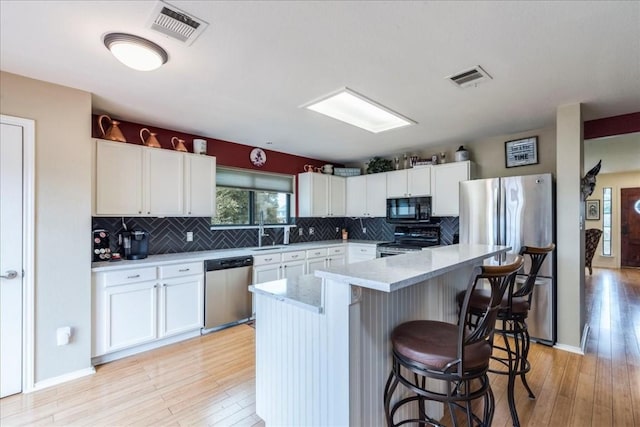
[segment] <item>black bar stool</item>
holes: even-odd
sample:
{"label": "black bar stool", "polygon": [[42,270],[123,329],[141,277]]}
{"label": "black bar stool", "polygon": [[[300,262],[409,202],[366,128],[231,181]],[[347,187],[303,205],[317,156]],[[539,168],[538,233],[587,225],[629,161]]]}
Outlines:
{"label": "black bar stool", "polygon": [[[393,364],[384,392],[384,406],[388,426],[397,426],[410,423],[416,423],[421,426],[427,425],[440,426],[439,422],[426,414],[425,401],[432,400],[447,404],[453,423],[457,426],[455,410],[460,409],[465,412],[469,427],[474,423],[489,427],[493,418],[495,403],[487,374],[492,349],[494,328],[497,315],[505,290],[515,281],[516,272],[522,267],[524,260],[519,255],[511,264],[500,266],[479,266],[475,268],[464,295],[461,314],[457,324],[435,321],[418,320],[401,324],[394,329],[391,335],[393,351]],[[482,281],[487,281],[491,286],[489,302],[479,317],[474,330],[470,330],[465,323],[472,293]],[[413,402],[417,404],[417,418],[394,421],[394,416],[399,409]],[[392,404],[391,398],[400,383],[412,393]],[[482,419],[471,411],[471,402],[477,399],[484,399]],[[437,380],[436,386],[427,383],[427,379]],[[446,390],[441,391],[442,384]]]}
{"label": "black bar stool", "polygon": [[[495,332],[501,339],[500,343],[494,343],[492,359],[498,363],[498,368],[490,368],[489,372],[509,376],[507,397],[513,423],[516,427],[520,425],[516,409],[514,391],[516,378],[519,376],[531,400],[536,398],[526,380],[526,374],[531,368],[528,358],[530,346],[530,338],[526,321],[531,304],[536,279],[541,266],[548,254],[554,250],[555,244],[544,247],[522,246],[519,256],[529,257],[531,262],[528,273],[516,275],[525,278],[521,286],[517,283],[511,283],[503,297],[501,306],[498,311]],[[477,289],[472,292],[465,322],[470,328],[475,328],[485,306],[490,300],[490,291],[486,289]],[[458,293],[457,298],[458,303],[462,310],[466,296],[464,293]]]}

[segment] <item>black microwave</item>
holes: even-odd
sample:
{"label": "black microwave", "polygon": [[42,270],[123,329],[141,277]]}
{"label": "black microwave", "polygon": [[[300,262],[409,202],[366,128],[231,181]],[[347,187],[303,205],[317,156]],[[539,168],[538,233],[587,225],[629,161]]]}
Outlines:
{"label": "black microwave", "polygon": [[410,197],[406,198],[393,198],[387,199],[386,208],[386,220],[390,223],[422,223],[429,222],[431,218],[431,197]]}

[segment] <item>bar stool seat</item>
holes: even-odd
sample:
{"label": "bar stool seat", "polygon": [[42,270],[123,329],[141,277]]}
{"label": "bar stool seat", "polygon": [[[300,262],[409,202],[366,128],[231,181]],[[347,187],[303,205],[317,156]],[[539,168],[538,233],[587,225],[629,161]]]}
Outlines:
{"label": "bar stool seat", "polygon": [[[405,323],[394,329],[391,338],[393,347],[398,354],[406,358],[417,362],[434,369],[443,370],[457,359],[458,325],[444,322],[418,320]],[[470,370],[484,366],[492,353],[492,347],[488,341],[479,341],[468,346],[466,350],[463,369]]]}
{"label": "bar stool seat", "polygon": [[[455,410],[462,409],[469,425],[491,426],[495,403],[487,374],[492,350],[494,325],[504,292],[515,280],[516,273],[524,263],[523,257],[517,257],[512,264],[501,266],[479,266],[475,268],[465,291],[466,296],[457,324],[425,320],[415,320],[398,325],[391,334],[393,357],[392,369],[384,389],[384,400],[385,414],[388,427],[409,424],[440,426],[439,422],[428,415],[425,404],[429,400],[440,402],[447,405],[452,420],[456,420]],[[472,291],[485,280],[489,282],[492,290],[483,314],[473,329],[466,326],[465,321]],[[482,414],[472,413],[471,403],[479,398],[483,400]],[[410,419],[394,420],[400,408],[406,408]],[[404,386],[396,401],[391,403],[398,385]]]}

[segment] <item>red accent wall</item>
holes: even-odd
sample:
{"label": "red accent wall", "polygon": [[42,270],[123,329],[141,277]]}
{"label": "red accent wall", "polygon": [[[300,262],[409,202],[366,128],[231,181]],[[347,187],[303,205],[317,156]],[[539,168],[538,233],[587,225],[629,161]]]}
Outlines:
{"label": "red accent wall", "polygon": [[584,139],[591,139],[623,134],[640,132],[640,112],[606,118],[588,121],[584,122]]}
{"label": "red accent wall", "polygon": [[[318,167],[330,162],[264,149],[267,157],[267,163],[262,167],[257,167],[252,164],[249,157],[251,151],[254,147],[232,142],[220,140],[200,135],[187,134],[182,132],[125,121],[112,116],[112,119],[119,121],[119,126],[127,142],[142,145],[139,133],[142,128],[146,128],[150,131],[157,134],[157,138],[163,148],[172,150],[171,139],[175,136],[184,140],[188,152],[193,152],[193,139],[201,138],[207,140],[207,154],[215,157],[218,165],[269,172],[288,174],[294,175],[303,172],[305,164],[311,164]],[[92,138],[104,138],[98,123],[99,115],[92,115]],[[106,131],[109,126],[108,120],[103,118],[103,126]]]}

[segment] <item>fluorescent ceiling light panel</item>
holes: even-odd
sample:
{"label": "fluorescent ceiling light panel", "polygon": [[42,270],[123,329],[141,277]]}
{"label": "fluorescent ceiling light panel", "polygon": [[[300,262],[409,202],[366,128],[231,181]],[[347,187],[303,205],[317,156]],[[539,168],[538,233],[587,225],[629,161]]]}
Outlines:
{"label": "fluorescent ceiling light panel", "polygon": [[347,88],[344,88],[338,92],[322,98],[302,106],[306,108],[369,131],[373,133],[377,133],[414,124],[415,122],[381,105],[376,103],[357,93]]}

